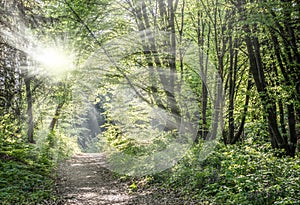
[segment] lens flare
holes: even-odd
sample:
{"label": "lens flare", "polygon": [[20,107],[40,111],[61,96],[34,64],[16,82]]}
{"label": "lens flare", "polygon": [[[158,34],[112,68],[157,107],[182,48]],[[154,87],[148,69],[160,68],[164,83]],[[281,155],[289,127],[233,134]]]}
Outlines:
{"label": "lens flare", "polygon": [[57,47],[47,47],[45,48],[37,49],[38,51],[33,57],[38,63],[43,71],[47,73],[47,75],[60,75],[72,70],[74,67],[73,60],[74,62],[73,57],[69,52],[65,51],[61,48]]}

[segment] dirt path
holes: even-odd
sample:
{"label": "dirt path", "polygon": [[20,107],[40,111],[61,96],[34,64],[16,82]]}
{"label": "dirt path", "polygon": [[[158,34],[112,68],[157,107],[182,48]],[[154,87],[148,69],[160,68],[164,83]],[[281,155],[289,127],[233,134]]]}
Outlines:
{"label": "dirt path", "polygon": [[128,202],[131,197],[127,192],[126,184],[120,182],[114,177],[112,172],[105,168],[105,154],[88,153],[83,154],[79,154],[75,156],[71,159],[60,165],[58,175],[58,192],[62,199],[61,204],[70,205],[85,205],[108,204],[117,204],[119,205],[128,204]]}
{"label": "dirt path", "polygon": [[188,202],[179,198],[178,193],[168,192],[155,186],[140,190],[130,194],[128,187],[128,182],[121,181],[116,177],[113,174],[110,170],[106,168],[106,160],[104,154],[86,153],[84,154],[78,154],[71,159],[60,165],[58,172],[58,180],[57,185],[58,193],[61,198],[59,205],[100,205],[104,204],[109,205],[159,205],[168,204],[172,205],[187,204],[197,204],[199,203]]}

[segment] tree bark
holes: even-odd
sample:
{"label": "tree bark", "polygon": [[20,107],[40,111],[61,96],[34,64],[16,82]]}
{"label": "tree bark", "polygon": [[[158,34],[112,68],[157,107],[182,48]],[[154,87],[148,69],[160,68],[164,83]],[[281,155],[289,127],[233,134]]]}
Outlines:
{"label": "tree bark", "polygon": [[49,126],[49,130],[52,131],[54,131],[56,125],[57,125],[59,117],[61,113],[62,108],[65,102],[64,101],[60,103],[57,105],[57,106],[54,117],[53,117]]}
{"label": "tree bark", "polygon": [[27,126],[28,126],[27,130],[27,134],[28,142],[31,143],[35,143],[34,138],[33,140],[34,132],[33,114],[33,110],[32,106],[33,102],[32,100],[31,85],[31,78],[27,71],[25,78],[25,86],[26,92],[27,110],[27,118],[28,116],[27,122]]}
{"label": "tree bark", "polygon": [[296,125],[296,118],[295,116],[294,105],[292,104],[288,105],[287,104],[288,114],[288,120],[289,128],[290,146],[290,156],[294,157],[295,155],[296,148],[297,142]]}
{"label": "tree bark", "polygon": [[283,148],[286,152],[286,154],[291,155],[290,148],[289,146],[282,136],[279,130],[277,122],[276,105],[274,100],[272,100],[267,91],[264,74],[260,51],[260,47],[259,42],[257,37],[250,37],[251,33],[249,27],[245,26],[245,30],[247,34],[245,38],[246,43],[249,57],[250,65],[250,70],[253,76],[256,86],[258,92],[266,114],[267,115],[268,123],[270,129],[272,133],[270,136],[272,138],[271,141],[275,141],[278,146],[274,148]]}
{"label": "tree bark", "polygon": [[243,111],[242,118],[239,128],[237,132],[231,140],[230,142],[231,144],[235,144],[239,139],[240,141],[241,136],[243,132],[246,119],[248,108],[249,103],[250,99],[250,93],[249,93],[252,87],[252,83],[250,77],[250,73],[249,76],[247,87],[245,102]]}

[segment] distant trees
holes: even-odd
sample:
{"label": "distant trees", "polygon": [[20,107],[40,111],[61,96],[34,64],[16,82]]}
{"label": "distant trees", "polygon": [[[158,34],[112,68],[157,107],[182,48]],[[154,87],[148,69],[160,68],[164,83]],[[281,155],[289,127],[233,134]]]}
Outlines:
{"label": "distant trees", "polygon": [[[5,28],[0,34],[0,66],[1,113],[11,113],[25,119],[25,106],[29,141],[33,143],[34,111],[35,92],[41,84],[38,79],[21,69],[26,63],[26,54],[8,41],[5,31],[22,32],[22,26],[38,28],[43,21],[44,29],[35,31],[40,35],[67,35],[72,42],[77,55],[77,65],[83,65],[73,77],[82,79],[89,79],[87,84],[95,90],[95,99],[99,89],[120,83],[123,78],[133,88],[140,93],[139,97],[144,101],[172,113],[170,126],[173,130],[179,127],[180,121],[178,117],[183,115],[181,105],[174,93],[184,93],[184,88],[180,85],[184,81],[190,86],[198,100],[197,110],[200,114],[198,135],[195,140],[206,139],[212,130],[223,125],[217,120],[221,115],[224,120],[224,128],[222,136],[224,144],[234,144],[244,139],[249,131],[247,126],[252,122],[264,124],[264,128],[259,128],[269,133],[268,138],[274,148],[284,149],[287,155],[294,156],[299,137],[300,115],[300,68],[299,39],[300,33],[299,2],[291,0],[277,0],[273,1],[257,0],[190,0],[157,0],[153,1],[141,0],[125,0],[121,6],[109,1],[71,1],[46,1],[42,4],[32,1],[7,1],[1,0],[0,27]],[[120,35],[137,32],[135,45],[138,51],[120,59],[122,66],[114,62],[107,66],[104,58],[98,61],[94,59],[99,55],[110,51],[114,56],[123,53],[113,46],[106,51],[96,51],[103,45]],[[54,97],[50,99],[58,104],[52,111],[54,115],[48,129],[53,130],[57,124],[57,120],[63,109],[69,109],[71,85],[67,81],[49,91]],[[213,65],[223,84],[216,82],[219,104],[213,104],[214,96],[210,96],[205,77]],[[201,76],[195,74],[192,68],[185,63],[186,51],[191,41],[199,47],[194,51],[198,59],[197,65],[200,69]],[[132,78],[140,66],[148,71],[140,82]],[[18,23],[13,21],[16,17],[25,20]],[[17,14],[11,12],[5,8],[16,9]],[[161,70],[171,74],[167,76],[160,73]],[[100,70],[102,75],[100,85],[98,75]],[[33,5],[42,7],[38,12]],[[265,136],[257,136],[261,141]],[[217,111],[212,114],[212,108]],[[67,85],[64,90],[62,84]]]}
{"label": "distant trees", "polygon": [[[225,0],[207,1],[201,0],[188,2],[184,1],[156,1],[151,4],[145,1],[127,1],[129,6],[128,10],[133,14],[138,30],[142,31],[146,29],[155,30],[165,30],[171,32],[169,40],[165,42],[174,52],[181,45],[183,37],[189,36],[196,41],[200,49],[199,56],[201,69],[204,74],[208,63],[205,56],[213,62],[223,81],[224,88],[223,93],[226,104],[224,116],[227,122],[223,133],[224,142],[233,144],[240,140],[244,131],[244,127],[247,122],[255,120],[248,112],[251,107],[252,86],[255,85],[259,98],[260,106],[263,111],[260,115],[267,125],[271,142],[273,147],[284,149],[287,155],[294,156],[298,137],[299,139],[299,70],[299,27],[300,23],[299,14],[299,3],[295,1],[276,1],[270,2],[258,0],[254,1],[229,1]],[[159,66],[165,66],[172,70],[183,71],[180,62],[182,57],[180,52],[178,59],[175,55],[166,65],[153,55],[148,62],[148,67]],[[201,97],[202,117],[200,122],[201,130],[200,135],[205,138],[207,106],[207,96],[205,82],[202,86]],[[156,51],[154,42],[148,42],[151,49]],[[163,78],[160,83],[168,83]]]}

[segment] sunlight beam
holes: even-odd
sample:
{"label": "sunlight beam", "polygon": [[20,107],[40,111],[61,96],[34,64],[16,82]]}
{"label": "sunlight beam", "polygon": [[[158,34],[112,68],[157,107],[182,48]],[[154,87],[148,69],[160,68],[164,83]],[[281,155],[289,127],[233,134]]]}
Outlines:
{"label": "sunlight beam", "polygon": [[33,57],[35,61],[37,61],[41,67],[43,71],[45,71],[47,75],[54,76],[52,75],[57,76],[65,73],[72,70],[74,67],[74,59],[72,55],[65,51],[61,48],[57,47],[44,47],[46,48],[37,49],[39,50],[37,54]]}

